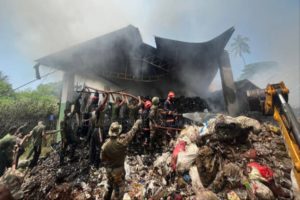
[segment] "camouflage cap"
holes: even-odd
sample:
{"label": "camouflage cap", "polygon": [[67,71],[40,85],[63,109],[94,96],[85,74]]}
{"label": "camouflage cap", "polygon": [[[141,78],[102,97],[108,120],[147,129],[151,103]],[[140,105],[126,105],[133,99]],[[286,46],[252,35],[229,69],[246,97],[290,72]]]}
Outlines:
{"label": "camouflage cap", "polygon": [[109,136],[111,137],[115,137],[119,135],[121,133],[122,129],[122,125],[121,125],[117,122],[113,122],[110,127],[109,130]]}
{"label": "camouflage cap", "polygon": [[154,105],[158,105],[159,103],[159,97],[153,97],[152,100],[152,104]]}

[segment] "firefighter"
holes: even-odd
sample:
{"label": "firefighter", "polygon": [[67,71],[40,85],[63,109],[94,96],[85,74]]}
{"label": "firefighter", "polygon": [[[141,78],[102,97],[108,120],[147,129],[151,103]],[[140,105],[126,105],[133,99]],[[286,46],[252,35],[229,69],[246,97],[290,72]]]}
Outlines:
{"label": "firefighter", "polygon": [[[177,116],[176,114],[177,110],[175,104],[175,93],[172,91],[171,90],[168,94],[168,96],[164,103],[164,111],[165,127],[175,128],[176,126],[176,122]],[[167,130],[165,135],[164,133],[164,137],[163,141],[167,144],[171,141],[172,137],[173,139],[177,136],[176,135],[177,132],[172,130],[168,130]]]}
{"label": "firefighter", "polygon": [[109,189],[104,198],[105,200],[114,199],[122,199],[124,191],[125,173],[124,164],[125,158],[127,154],[127,148],[134,136],[140,129],[142,122],[141,120],[137,120],[133,126],[130,131],[125,134],[121,134],[122,130],[122,126],[117,122],[113,122],[110,127],[109,132],[109,139],[103,144],[101,154],[101,161],[104,165],[106,169],[108,180]]}
{"label": "firefighter", "polygon": [[142,133],[143,131],[142,137],[140,141],[142,144],[144,152],[145,150],[146,152],[149,148],[150,142],[150,118],[149,120],[150,109],[152,105],[152,102],[148,100],[144,103],[144,104],[141,115],[141,118],[143,122],[142,125]]}
{"label": "firefighter", "polygon": [[171,127],[175,127],[176,118],[176,114],[177,110],[175,106],[175,93],[172,91],[170,91],[166,100],[164,103],[164,109],[166,113],[165,120],[166,118],[166,126]]}

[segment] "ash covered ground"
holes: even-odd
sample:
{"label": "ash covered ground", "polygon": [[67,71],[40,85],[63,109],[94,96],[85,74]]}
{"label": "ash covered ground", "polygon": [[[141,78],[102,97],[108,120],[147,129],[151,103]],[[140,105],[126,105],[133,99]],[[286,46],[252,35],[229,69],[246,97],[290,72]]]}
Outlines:
{"label": "ash covered ground", "polygon": [[[159,152],[143,154],[137,154],[133,146],[129,146],[129,152],[125,162],[126,180],[126,190],[123,199],[235,199],[293,199],[295,195],[292,190],[291,173],[292,164],[285,147],[279,128],[270,123],[263,117],[260,121],[242,116],[234,118],[220,114],[210,118],[204,126],[189,125],[184,129]],[[38,165],[30,171],[22,172],[18,170],[13,172],[9,168],[1,178],[1,183],[5,184],[10,190],[15,199],[102,199],[107,187],[107,179],[105,169],[101,165],[99,169],[91,168],[88,161],[88,147],[82,143],[76,150],[74,159],[66,159],[66,165],[59,166],[59,147],[38,161]]]}

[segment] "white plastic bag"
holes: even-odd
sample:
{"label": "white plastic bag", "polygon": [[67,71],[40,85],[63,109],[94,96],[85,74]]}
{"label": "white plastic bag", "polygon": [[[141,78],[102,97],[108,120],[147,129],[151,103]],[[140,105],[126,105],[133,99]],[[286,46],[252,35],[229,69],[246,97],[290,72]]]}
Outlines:
{"label": "white plastic bag", "polygon": [[194,163],[196,159],[199,154],[198,153],[199,151],[197,145],[196,145],[192,143],[186,146],[186,150],[178,153],[177,161],[176,166],[176,170],[182,172],[190,169],[190,168]]}

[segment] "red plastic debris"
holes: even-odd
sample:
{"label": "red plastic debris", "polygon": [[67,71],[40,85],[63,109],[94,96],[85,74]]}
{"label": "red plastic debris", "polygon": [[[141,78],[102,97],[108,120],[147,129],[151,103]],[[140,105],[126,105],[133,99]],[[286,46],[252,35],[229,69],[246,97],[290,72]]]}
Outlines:
{"label": "red plastic debris", "polygon": [[251,168],[255,168],[259,171],[260,175],[268,181],[271,181],[273,178],[273,172],[268,166],[260,165],[259,163],[255,162],[250,162],[252,163],[248,163],[247,166]]}
{"label": "red plastic debris", "polygon": [[175,171],[176,169],[177,157],[179,152],[184,151],[185,151],[186,143],[185,141],[179,141],[179,142],[175,147],[173,150],[172,156],[172,160],[171,165],[173,170]]}

